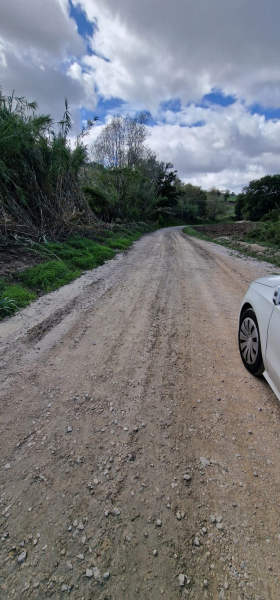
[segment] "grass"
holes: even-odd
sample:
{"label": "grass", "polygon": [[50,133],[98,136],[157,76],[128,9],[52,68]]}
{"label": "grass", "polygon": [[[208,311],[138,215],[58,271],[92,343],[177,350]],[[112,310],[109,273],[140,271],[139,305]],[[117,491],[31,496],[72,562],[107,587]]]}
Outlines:
{"label": "grass", "polygon": [[13,314],[21,308],[23,308],[36,298],[36,294],[18,284],[7,284],[2,278],[0,281],[0,319]]}
{"label": "grass", "polygon": [[111,259],[115,256],[117,251],[124,251],[145,233],[153,231],[156,227],[143,223],[119,227],[114,231],[106,230],[98,235],[98,241],[80,236],[74,236],[63,242],[49,242],[45,244],[36,244],[34,250],[45,257],[46,261],[12,276],[11,281],[0,280],[0,320],[14,313],[27,305],[39,295],[53,291],[79,277],[83,271],[90,270],[102,265],[106,261]]}
{"label": "grass", "polygon": [[73,270],[69,269],[66,263],[53,260],[25,270],[21,275],[20,278],[21,283],[26,287],[39,292],[44,292],[44,293],[52,291],[70,282],[80,275],[81,271],[77,269]]}
{"label": "grass", "polygon": [[207,240],[208,238],[199,232],[194,229],[191,225],[189,225],[183,228],[183,232],[187,235],[189,235],[200,239]]}

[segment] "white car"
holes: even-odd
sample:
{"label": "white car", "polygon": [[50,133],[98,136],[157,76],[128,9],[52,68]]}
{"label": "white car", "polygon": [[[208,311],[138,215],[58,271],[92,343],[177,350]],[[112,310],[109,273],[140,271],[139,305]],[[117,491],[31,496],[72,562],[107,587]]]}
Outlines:
{"label": "white car", "polygon": [[268,276],[257,280],[251,284],[243,300],[240,312],[238,337],[240,354],[243,362],[248,371],[254,375],[259,376],[263,375],[280,401],[280,276]]}

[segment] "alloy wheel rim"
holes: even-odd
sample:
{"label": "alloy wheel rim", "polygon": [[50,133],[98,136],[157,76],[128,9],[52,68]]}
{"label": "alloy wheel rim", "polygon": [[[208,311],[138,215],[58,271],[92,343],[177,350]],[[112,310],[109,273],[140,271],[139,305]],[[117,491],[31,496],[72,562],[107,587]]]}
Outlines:
{"label": "alloy wheel rim", "polygon": [[243,320],[240,328],[239,337],[240,350],[243,357],[245,361],[248,365],[253,365],[256,361],[258,356],[259,344],[259,335],[257,327],[253,319],[248,317]]}

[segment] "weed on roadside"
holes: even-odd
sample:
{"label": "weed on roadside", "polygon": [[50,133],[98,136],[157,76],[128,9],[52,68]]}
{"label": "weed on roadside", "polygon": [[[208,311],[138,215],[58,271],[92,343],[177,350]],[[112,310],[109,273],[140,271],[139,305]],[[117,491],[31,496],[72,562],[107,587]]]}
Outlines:
{"label": "weed on roadside", "polygon": [[7,284],[4,280],[0,280],[0,320],[14,313],[21,308],[23,308],[36,298],[36,294],[24,288],[20,285],[11,285]]}

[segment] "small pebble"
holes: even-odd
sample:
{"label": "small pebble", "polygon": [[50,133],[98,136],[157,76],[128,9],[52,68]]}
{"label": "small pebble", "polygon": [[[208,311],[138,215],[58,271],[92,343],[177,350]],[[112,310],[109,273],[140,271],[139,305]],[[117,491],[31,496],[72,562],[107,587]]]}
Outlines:
{"label": "small pebble", "polygon": [[210,515],[210,523],[214,523],[213,524],[216,522],[216,517],[214,515]]}
{"label": "small pebble", "polygon": [[178,577],[180,586],[183,587],[185,584],[185,576],[184,574],[180,574]]}
{"label": "small pebble", "polygon": [[96,581],[100,581],[100,571],[98,567],[94,567],[93,570],[93,574]]}
{"label": "small pebble", "polygon": [[207,528],[206,527],[202,527],[202,530],[203,534],[207,534]]}
{"label": "small pebble", "polygon": [[93,573],[91,569],[87,569],[85,575],[86,577],[91,578],[93,575]]}
{"label": "small pebble", "polygon": [[157,527],[161,527],[162,523],[163,522],[159,519],[157,519],[156,523]]}
{"label": "small pebble", "polygon": [[103,578],[104,580],[108,580],[110,576],[110,572],[109,571],[103,574]]}
{"label": "small pebble", "polygon": [[200,542],[198,538],[199,537],[195,537],[193,542],[195,546],[200,546]]}
{"label": "small pebble", "polygon": [[156,556],[157,556],[157,551],[155,548],[153,551],[153,555]]}
{"label": "small pebble", "polygon": [[216,519],[217,523],[221,523],[223,519],[223,517],[221,516],[217,516]]}
{"label": "small pebble", "polygon": [[23,563],[23,562],[26,558],[27,557],[27,553],[28,552],[24,551],[18,556],[18,560],[17,558],[19,564]]}
{"label": "small pebble", "polygon": [[69,426],[67,428],[67,433],[68,433],[72,432],[72,428],[73,427]]}

